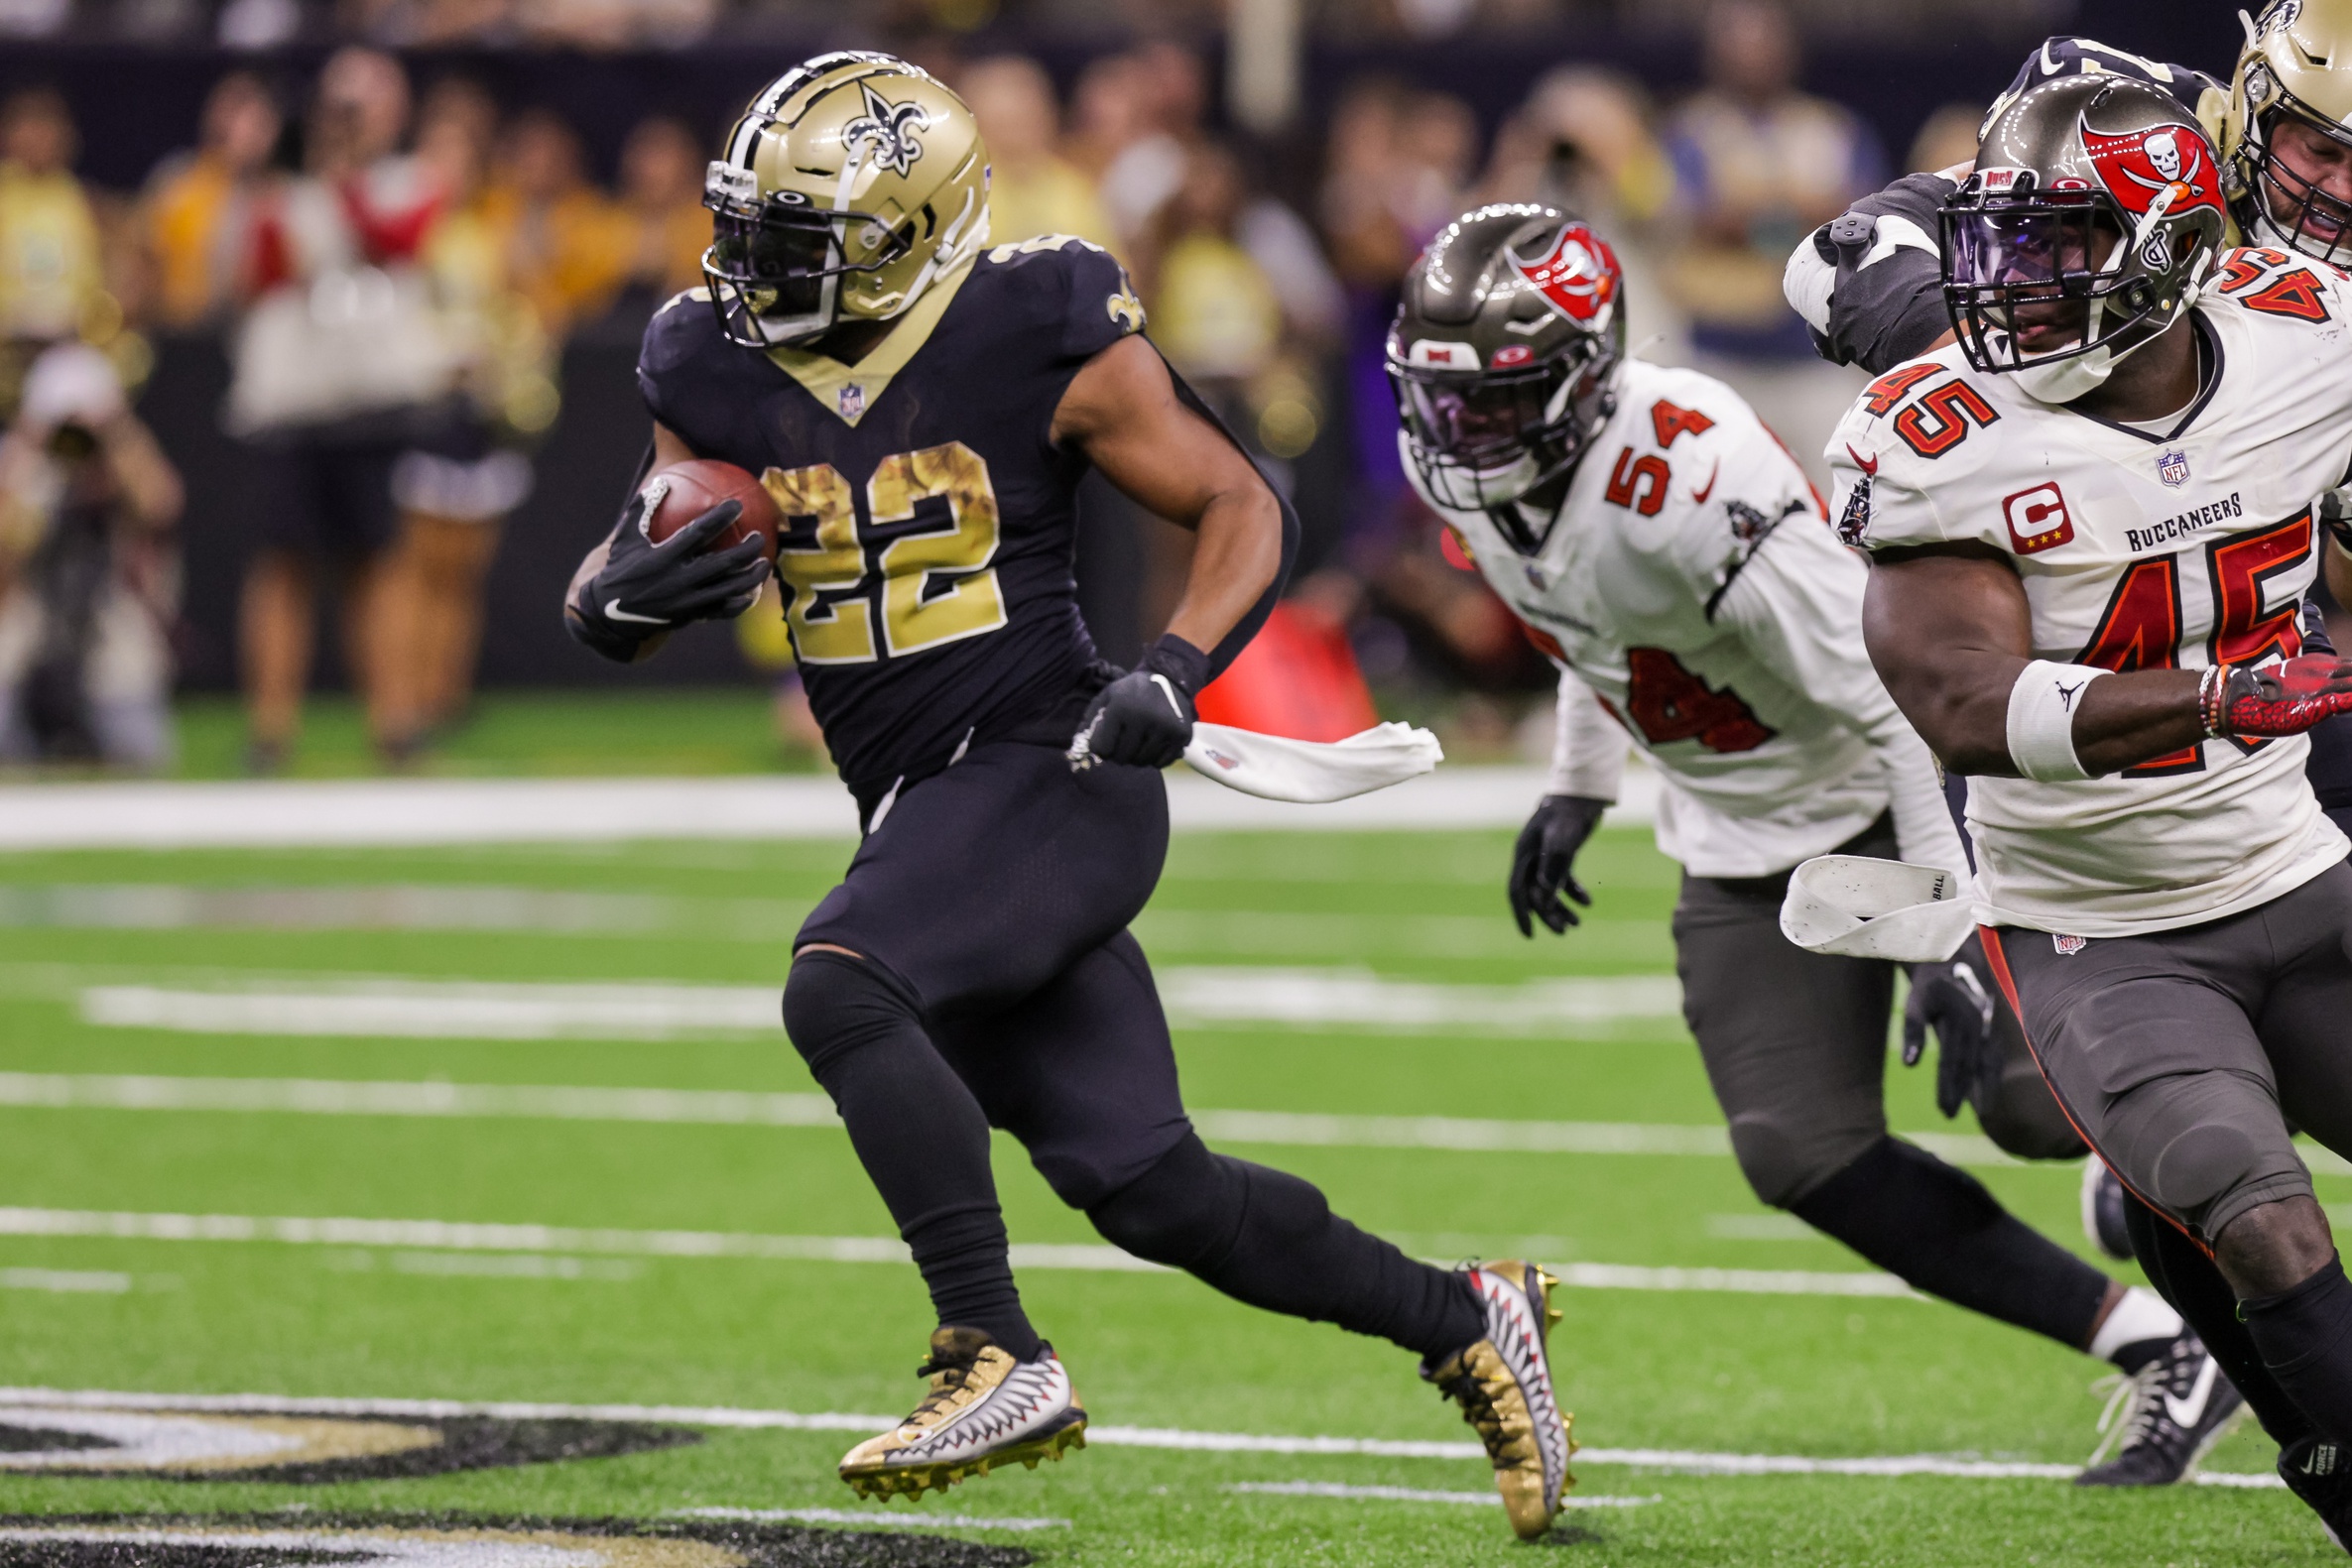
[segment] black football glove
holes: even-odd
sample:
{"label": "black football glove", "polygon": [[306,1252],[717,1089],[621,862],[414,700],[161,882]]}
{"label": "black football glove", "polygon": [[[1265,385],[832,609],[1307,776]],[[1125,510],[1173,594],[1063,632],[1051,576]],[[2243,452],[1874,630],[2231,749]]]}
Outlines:
{"label": "black football glove", "polygon": [[1100,761],[1163,769],[1179,760],[1190,740],[1195,717],[1194,696],[1208,677],[1208,657],[1181,639],[1167,634],[1146,652],[1137,668],[1113,681],[1093,698],[1067,752],[1073,770],[1082,770]]}
{"label": "black football glove", "polygon": [[1556,934],[1581,921],[1562,897],[1589,907],[1591,897],[1571,875],[1574,859],[1599,822],[1610,802],[1586,796],[1554,794],[1545,796],[1522,830],[1516,842],[1508,887],[1510,906],[1522,935],[1533,938],[1533,920],[1538,919]]}
{"label": "black football glove", "polygon": [[1903,1063],[1915,1067],[1923,1055],[1927,1032],[1932,1026],[1938,1042],[1937,1108],[1949,1120],[1977,1094],[1997,1089],[2002,1065],[1994,1028],[1995,1001],[1968,953],[1944,963],[1913,965],[1903,1024]]}
{"label": "black football glove", "polygon": [[566,604],[565,624],[575,639],[607,658],[629,663],[650,639],[696,620],[734,618],[750,608],[771,571],[763,541],[755,536],[723,550],[707,548],[740,516],[741,504],[730,498],[700,515],[657,545],[642,529],[646,500],[641,491],[625,510],[602,568]]}

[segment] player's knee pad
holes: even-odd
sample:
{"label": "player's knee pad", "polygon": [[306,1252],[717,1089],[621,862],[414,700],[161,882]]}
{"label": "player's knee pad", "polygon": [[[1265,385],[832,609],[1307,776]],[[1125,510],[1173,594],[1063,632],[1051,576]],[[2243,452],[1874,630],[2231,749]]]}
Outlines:
{"label": "player's knee pad", "polygon": [[1209,1152],[1196,1134],[1187,1131],[1181,1141],[1146,1172],[1085,1212],[1104,1238],[1137,1258],[1195,1272],[1215,1266],[1232,1249],[1248,1210],[1250,1165]]}
{"label": "player's knee pad", "polygon": [[863,1046],[910,1027],[921,1029],[920,1010],[901,984],[875,963],[843,953],[815,950],[799,953],[793,963],[782,1000],[783,1021],[789,1036],[821,1083],[829,1068]]}
{"label": "player's knee pad", "polygon": [[1790,1126],[1780,1119],[1766,1116],[1743,1116],[1732,1119],[1728,1132],[1739,1167],[1760,1200],[1770,1206],[1785,1210],[1855,1162],[1872,1146],[1872,1140],[1830,1136],[1814,1129]]}

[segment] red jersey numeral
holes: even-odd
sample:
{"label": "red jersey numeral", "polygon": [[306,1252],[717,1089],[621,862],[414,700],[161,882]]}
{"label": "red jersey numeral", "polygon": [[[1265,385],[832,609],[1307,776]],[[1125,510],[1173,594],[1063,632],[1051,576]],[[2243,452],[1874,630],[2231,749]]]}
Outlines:
{"label": "red jersey numeral", "polygon": [[1629,678],[1626,715],[1651,745],[1658,746],[1695,739],[1708,751],[1723,753],[1751,752],[1777,733],[1761,722],[1746,702],[1731,690],[1713,690],[1667,650],[1653,648],[1628,649]]}
{"label": "red jersey numeral", "polygon": [[1966,438],[1971,421],[1979,428],[1998,422],[1999,414],[1965,381],[1954,380],[1927,393],[1919,403],[1903,411],[1894,422],[1895,428],[1914,452],[1925,458],[1937,458]]}
{"label": "red jersey numeral", "polygon": [[2233,252],[2214,277],[2222,294],[2235,294],[2250,286],[2271,270],[2289,264],[2290,258],[2282,252],[2261,248],[2249,248]]}
{"label": "red jersey numeral", "polygon": [[1945,369],[1940,363],[1914,364],[1895,370],[1871,384],[1865,392],[1863,401],[1865,412],[1872,417],[1883,417],[1912,390]]}
{"label": "red jersey numeral", "polygon": [[[2178,649],[2183,634],[2177,556],[2134,562],[2123,574],[2087,646],[2074,662],[2120,672],[2178,667]],[[2125,770],[2122,778],[2161,778],[2203,769],[2202,748],[2191,747]]]}
{"label": "red jersey numeral", "polygon": [[2277,278],[2258,293],[2247,295],[2242,302],[2249,309],[2313,322],[2324,322],[2330,319],[2319,280],[2308,270],[2299,268]]}
{"label": "red jersey numeral", "polygon": [[2290,596],[2283,606],[2265,612],[2266,589],[2273,578],[2292,573],[2307,559],[2312,547],[2312,526],[2307,514],[2262,532],[2216,539],[2206,549],[2214,591],[2215,621],[2209,651],[2213,663],[2262,663],[2275,658],[2290,659],[2299,654],[2298,600]]}
{"label": "red jersey numeral", "polygon": [[1700,435],[1714,426],[1715,422],[1703,413],[1683,408],[1662,399],[1651,410],[1658,446],[1668,448],[1682,434]]}
{"label": "red jersey numeral", "polygon": [[1611,504],[1632,509],[1645,518],[1656,516],[1663,510],[1671,480],[1671,470],[1665,459],[1654,454],[1635,457],[1634,449],[1630,445],[1622,450],[1614,465],[1604,499]]}

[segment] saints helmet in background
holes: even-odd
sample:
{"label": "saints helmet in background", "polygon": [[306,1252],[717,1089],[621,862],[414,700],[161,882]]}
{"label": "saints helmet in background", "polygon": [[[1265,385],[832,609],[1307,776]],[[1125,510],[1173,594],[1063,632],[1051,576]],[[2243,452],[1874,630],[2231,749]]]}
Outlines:
{"label": "saints helmet in background", "polygon": [[2290,248],[2338,266],[2352,264],[2352,205],[2323,191],[2278,157],[2275,137],[2282,123],[2292,121],[2336,145],[2336,157],[2352,165],[2352,0],[2273,0],[2257,21],[2245,18],[2248,40],[2236,66],[2223,128],[2229,200],[2246,243]]}
{"label": "saints helmet in background", "polygon": [[[2102,385],[2116,363],[2180,320],[2223,243],[2227,222],[2218,159],[2202,128],[2169,95],[2145,83],[2102,74],[2049,79],[2026,90],[1985,128],[1974,172],[1940,212],[1945,298],[1961,347],[1978,371],[2017,374],[2027,393],[2045,402],[2067,403]],[[2070,306],[2075,322],[2051,319],[2052,305]],[[2050,342],[2028,345],[2026,335],[2049,333]]]}
{"label": "saints helmet in background", "polygon": [[1533,554],[1549,529],[1528,522],[1513,503],[1572,470],[1615,406],[1611,387],[1625,351],[1622,270],[1611,248],[1583,223],[1547,206],[1515,203],[1484,206],[1457,219],[1435,237],[1410,270],[1386,350],[1387,367],[1399,405],[1405,453],[1427,495],[1441,505],[1466,510],[1495,510],[1517,548]]}
{"label": "saints helmet in background", "polygon": [[804,341],[846,322],[888,320],[901,314],[987,241],[988,164],[972,113],[953,92],[923,70],[888,54],[839,52],[810,59],[762,90],[728,133],[724,156],[708,167],[704,203],[713,213],[713,242],[702,260],[706,285],[726,337],[745,347],[763,349]]}

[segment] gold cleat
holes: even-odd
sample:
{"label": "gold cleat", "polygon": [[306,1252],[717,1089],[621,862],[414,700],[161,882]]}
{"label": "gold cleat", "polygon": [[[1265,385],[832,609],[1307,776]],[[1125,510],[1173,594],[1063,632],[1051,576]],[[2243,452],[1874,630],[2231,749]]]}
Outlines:
{"label": "gold cleat", "polygon": [[1531,1541],[1543,1536],[1559,1510],[1561,1494],[1574,1484],[1566,1464],[1577,1447],[1571,1435],[1573,1416],[1558,1408],[1548,1363],[1547,1334],[1562,1315],[1549,1302],[1557,1281],[1533,1264],[1506,1261],[1470,1266],[1465,1275],[1482,1300],[1487,1322],[1487,1336],[1422,1374],[1461,1406],[1466,1420],[1478,1431],[1494,1469],[1497,1486],[1516,1535]]}
{"label": "gold cleat", "polygon": [[899,1426],[856,1445],[839,1463],[840,1478],[861,1498],[919,1497],[1015,1461],[1030,1469],[1083,1446],[1086,1417],[1064,1369],[1049,1345],[1042,1347],[1037,1361],[1018,1362],[981,1330],[944,1326],[932,1335],[929,1358],[918,1371],[931,1380],[928,1394]]}

